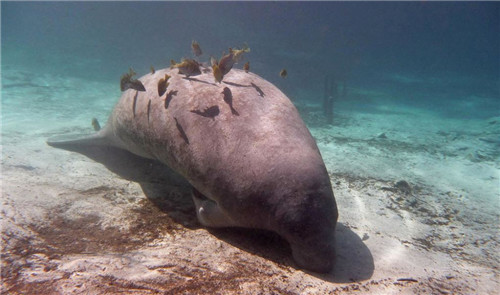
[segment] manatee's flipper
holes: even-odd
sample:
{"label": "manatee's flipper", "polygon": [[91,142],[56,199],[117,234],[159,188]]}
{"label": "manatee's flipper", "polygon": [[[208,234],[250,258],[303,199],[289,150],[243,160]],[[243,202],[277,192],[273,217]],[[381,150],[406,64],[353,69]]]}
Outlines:
{"label": "manatee's flipper", "polygon": [[237,226],[237,224],[222,211],[216,202],[212,200],[207,198],[194,188],[192,190],[192,197],[196,207],[197,218],[202,225],[209,227],[228,227]]}

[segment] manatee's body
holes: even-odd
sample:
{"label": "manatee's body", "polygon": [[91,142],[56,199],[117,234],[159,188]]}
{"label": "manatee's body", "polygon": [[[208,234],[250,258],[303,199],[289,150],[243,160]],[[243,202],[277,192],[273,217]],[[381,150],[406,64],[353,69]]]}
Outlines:
{"label": "manatee's body", "polygon": [[[204,68],[201,75],[188,78],[179,74],[177,69],[164,69],[140,78],[147,91],[126,90],[116,106],[105,127],[95,135],[89,138],[67,142],[48,142],[53,146],[65,148],[71,145],[86,145],[93,144],[110,145],[121,148],[143,157],[159,160],[186,178],[195,189],[193,196],[199,221],[207,227],[222,227],[233,226],[271,230],[278,233],[290,243],[295,260],[300,266],[313,271],[326,272],[331,269],[334,258],[334,233],[338,214],[327,171],[315,142],[290,100],[272,84],[254,74],[234,69],[225,76],[222,83],[216,83],[210,70]],[[158,93],[158,82],[167,73],[171,76],[166,93],[160,97]]]}

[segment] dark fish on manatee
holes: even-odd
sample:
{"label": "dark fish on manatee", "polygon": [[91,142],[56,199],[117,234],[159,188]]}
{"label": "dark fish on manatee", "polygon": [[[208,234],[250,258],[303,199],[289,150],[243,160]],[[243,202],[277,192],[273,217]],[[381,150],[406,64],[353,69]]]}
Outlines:
{"label": "dark fish on manatee", "polygon": [[199,56],[202,55],[202,51],[200,47],[199,43],[193,40],[191,45],[193,53],[195,56]]}
{"label": "dark fish on manatee", "polygon": [[92,122],[91,123],[94,129],[94,131],[98,131],[102,128],[101,127],[97,119],[96,118],[92,118]]}
{"label": "dark fish on manatee", "polygon": [[165,77],[160,79],[158,82],[158,94],[160,97],[165,93],[167,88],[169,84],[168,82],[167,82],[170,77],[168,74],[165,74]]}
{"label": "dark fish on manatee", "polygon": [[179,69],[179,73],[182,74],[186,75],[187,77],[191,76],[195,76],[201,74],[200,65],[198,62],[192,59],[184,59],[179,63],[177,63],[173,60],[171,60],[171,64],[170,69],[177,68]]}
{"label": "dark fish on manatee", "polygon": [[120,84],[121,91],[124,91],[128,89],[133,89],[139,91],[145,91],[145,87],[144,86],[139,80],[133,79],[132,78],[136,73],[134,72],[132,68],[130,68],[128,73],[126,73],[121,77]]}
{"label": "dark fish on manatee", "polygon": [[219,60],[218,65],[221,71],[222,75],[223,76],[227,74],[232,68],[235,62],[233,58],[234,56],[232,52],[228,53],[230,54],[225,55]]}
{"label": "dark fish on manatee", "polygon": [[279,75],[283,78],[286,78],[287,76],[287,70],[285,69],[283,69],[281,70]]}
{"label": "dark fish on manatee", "polygon": [[246,62],[243,67],[244,71],[247,73],[248,73],[250,68],[249,63],[250,62]]}
{"label": "dark fish on manatee", "polygon": [[[229,54],[223,54],[219,61],[211,57],[211,61],[212,67],[216,81],[220,83],[225,75],[231,70],[233,66],[242,56],[243,52],[248,52],[251,50],[247,47],[239,50],[234,50],[231,48],[229,48]],[[218,73],[220,69],[220,74]]]}
{"label": "dark fish on manatee", "polygon": [[229,106],[233,115],[239,116],[239,114],[233,107],[233,106],[232,102],[233,98],[231,90],[227,87],[224,87],[222,94],[224,95],[223,98],[224,100]]}
{"label": "dark fish on manatee", "polygon": [[219,63],[212,55],[210,61],[211,62],[212,70],[215,80],[215,81],[220,83],[222,81],[224,74],[223,75],[221,68],[219,67]]}
{"label": "dark fish on manatee", "polygon": [[221,82],[223,77],[222,73],[218,65],[219,64],[215,64],[213,65],[212,66],[213,74],[216,82]]}
{"label": "dark fish on manatee", "polygon": [[155,70],[153,66],[151,64],[150,68],[151,74],[154,74],[155,72]]}
{"label": "dark fish on manatee", "polygon": [[133,80],[129,82],[128,88],[130,88],[139,91],[146,91],[146,90],[143,84],[138,80]]}
{"label": "dark fish on manatee", "polygon": [[220,111],[218,106],[216,105],[214,106],[212,106],[202,111],[198,110],[191,110],[191,112],[199,115],[204,117],[213,118],[218,115],[219,115]]}

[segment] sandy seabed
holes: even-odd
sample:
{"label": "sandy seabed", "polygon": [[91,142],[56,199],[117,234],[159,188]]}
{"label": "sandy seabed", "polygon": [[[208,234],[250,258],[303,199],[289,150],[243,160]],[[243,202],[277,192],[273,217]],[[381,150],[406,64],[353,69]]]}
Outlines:
{"label": "sandy seabed", "polygon": [[90,119],[95,116],[103,123],[120,94],[116,85],[43,75],[28,79],[29,73],[21,69],[5,68],[3,72],[2,109],[2,204],[1,209],[2,249],[2,294],[114,294],[352,294],[493,294],[500,288],[499,271],[499,159],[500,117],[481,120],[445,120],[418,110],[382,106],[373,113],[337,112],[332,126],[323,125],[318,106],[298,103],[298,108],[317,141],[330,175],[340,214],[337,230],[337,257],[335,269],[330,274],[315,274],[298,269],[292,259],[287,243],[272,233],[239,229],[212,230],[201,227],[196,219],[189,188],[182,180],[175,179],[166,184],[161,165],[116,152],[114,157],[128,159],[115,171],[82,155],[52,148],[45,144],[46,139],[57,134],[92,133]]}

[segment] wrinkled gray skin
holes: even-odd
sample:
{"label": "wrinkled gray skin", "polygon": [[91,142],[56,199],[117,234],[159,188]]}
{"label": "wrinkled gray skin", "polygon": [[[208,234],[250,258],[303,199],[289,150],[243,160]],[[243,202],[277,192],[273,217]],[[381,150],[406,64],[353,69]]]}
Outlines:
{"label": "wrinkled gray skin", "polygon": [[[316,144],[291,101],[275,86],[254,74],[235,69],[231,70],[220,84],[215,83],[211,69],[203,69],[203,74],[187,79],[176,70],[163,69],[140,78],[147,91],[141,92],[131,89],[125,91],[104,128],[93,136],[69,142],[48,141],[50,145],[63,148],[69,144],[82,145],[109,145],[122,148],[142,157],[159,160],[183,176],[195,189],[193,196],[199,221],[206,227],[235,227],[256,228],[274,231],[283,237],[290,243],[295,261],[300,267],[317,272],[329,272],[334,263],[334,234],[338,213],[328,174]],[[166,74],[171,75],[166,93],[160,98],[157,89],[158,80]],[[211,106],[218,106],[219,112],[215,117],[206,117],[190,111],[194,110],[203,111]],[[228,87],[232,94],[232,104],[238,115],[234,114],[224,98],[223,87]],[[165,97],[170,90],[178,91],[165,109]],[[180,128],[184,131],[185,137],[181,136]],[[257,88],[264,93],[261,97]]]}

